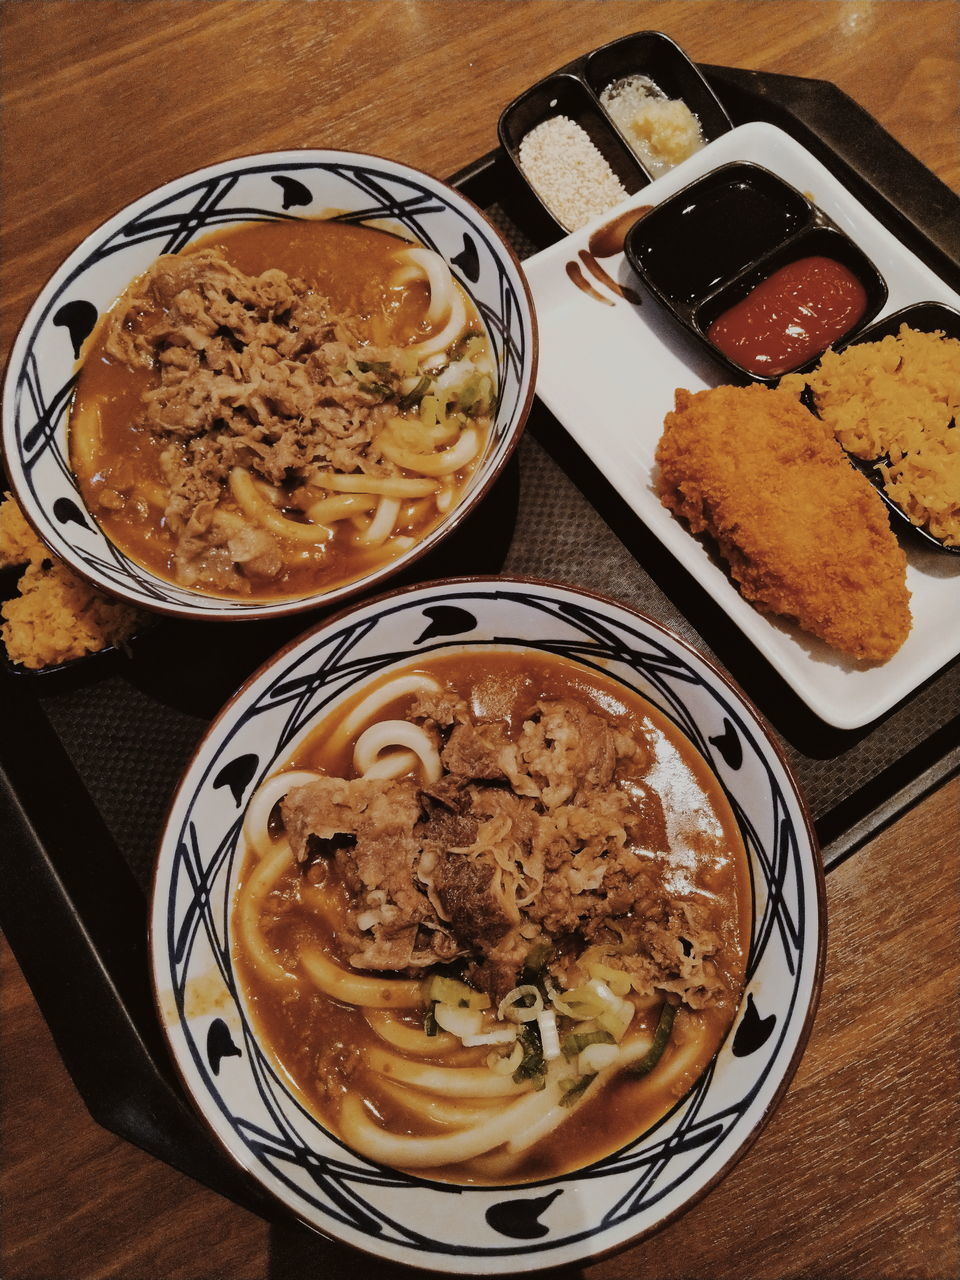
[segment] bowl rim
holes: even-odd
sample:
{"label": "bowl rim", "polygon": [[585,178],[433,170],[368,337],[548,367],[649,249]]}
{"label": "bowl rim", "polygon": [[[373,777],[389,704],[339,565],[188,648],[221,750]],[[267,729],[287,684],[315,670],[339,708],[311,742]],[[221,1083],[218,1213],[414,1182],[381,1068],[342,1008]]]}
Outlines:
{"label": "bowl rim", "polygon": [[[265,1185],[250,1166],[224,1142],[197,1096],[180,1062],[164,1012],[155,960],[159,948],[155,920],[160,874],[160,856],[183,785],[212,737],[256,682],[301,644],[354,614],[422,592],[474,587],[528,587],[573,594],[598,605],[621,610],[660,633],[704,666],[751,713],[766,745],[777,759],[802,819],[816,899],[816,949],[812,964],[810,990],[795,1046],[764,1109],[719,1169],[672,1211],[618,1243],[586,1252],[572,1259],[543,1261],[543,1255],[504,1254],[513,1259],[514,1275],[531,1274],[558,1266],[580,1266],[617,1255],[652,1237],[686,1214],[726,1177],[757,1140],[786,1094],[808,1045],[819,1006],[824,981],[828,928],[825,871],[811,812],[785,752],[766,717],[747,694],[719,664],[665,624],[622,601],[594,590],[560,580],[522,574],[445,577],[409,585],[353,602],[302,631],[263,662],[239,686],[207,724],[171,792],[156,845],[147,904],[147,944],[153,1005],[175,1074],[187,1100],[218,1149],[284,1220],[289,1220],[364,1257],[377,1257],[373,1250],[326,1231]],[[474,1274],[456,1267],[443,1268],[435,1256],[427,1256],[422,1263],[391,1257],[389,1261],[414,1271],[426,1264],[452,1275]],[[732,1031],[731,1025],[719,1047],[726,1043]],[[537,1187],[541,1181],[517,1187]],[[506,1269],[488,1274],[507,1275]]]}
{"label": "bowl rim", "polygon": [[[524,432],[535,397],[539,357],[539,327],[532,292],[517,252],[483,209],[451,182],[405,162],[373,153],[336,148],[296,147],[251,153],[242,152],[161,181],[97,222],[46,277],[14,334],[0,378],[0,474],[36,535],[58,559],[102,592],[155,614],[211,622],[259,621],[335,606],[367,591],[378,589],[392,576],[403,572],[452,534],[485,497],[504,472]],[[281,599],[252,602],[196,591],[197,599],[219,603],[219,610],[155,599],[151,601],[95,578],[80,560],[54,546],[36,522],[26,500],[20,456],[13,439],[15,383],[30,344],[28,329],[37,328],[47,310],[47,294],[80,263],[92,241],[114,226],[119,227],[164,194],[174,197],[177,190],[231,169],[239,163],[278,163],[285,160],[294,165],[320,161],[373,162],[433,184],[477,219],[512,269],[520,306],[521,326],[529,332],[525,391],[521,374],[515,425],[488,477],[469,491],[433,529],[404,554],[380,565],[375,571],[324,592],[292,600]],[[130,563],[140,566],[111,540],[84,504],[83,508],[111,546]],[[172,584],[146,570],[163,589]],[[245,604],[243,611],[233,611],[233,604]],[[79,356],[74,362],[74,370],[81,364]]]}

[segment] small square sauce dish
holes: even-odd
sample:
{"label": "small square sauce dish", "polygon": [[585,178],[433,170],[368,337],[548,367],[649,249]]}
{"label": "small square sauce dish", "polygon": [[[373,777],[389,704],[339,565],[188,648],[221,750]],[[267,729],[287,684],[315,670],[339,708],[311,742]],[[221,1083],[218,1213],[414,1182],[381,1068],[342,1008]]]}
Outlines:
{"label": "small square sauce dish", "polygon": [[581,71],[587,84],[651,178],[657,178],[733,127],[727,112],[697,66],[672,39],[659,31],[642,31],[615,40],[585,56]]}
{"label": "small square sauce dish", "polygon": [[830,345],[846,341],[878,314],[887,299],[887,283],[867,255],[805,196],[765,168],[746,162],[736,162],[713,170],[663,202],[629,231],[624,246],[626,258],[644,286],[737,379],[773,384],[783,375],[811,366]]}
{"label": "small square sauce dish", "polygon": [[[896,528],[923,548],[960,556],[960,493],[952,481],[960,448],[960,422],[956,411],[960,398],[960,311],[943,303],[924,300],[890,313],[825,355],[821,363],[808,373],[804,398],[812,410],[831,424],[853,465],[874,485],[891,513]],[[852,380],[866,388],[850,407],[833,405],[831,387],[844,388]],[[939,342],[951,343],[938,353]],[[951,448],[954,433],[958,443]]]}

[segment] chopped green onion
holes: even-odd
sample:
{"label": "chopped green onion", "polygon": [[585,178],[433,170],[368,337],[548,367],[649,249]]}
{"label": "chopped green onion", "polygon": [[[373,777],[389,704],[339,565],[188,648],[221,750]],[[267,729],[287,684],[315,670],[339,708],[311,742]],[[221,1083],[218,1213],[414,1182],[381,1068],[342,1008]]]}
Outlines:
{"label": "chopped green onion", "polygon": [[584,966],[591,978],[596,978],[606,983],[616,996],[621,997],[627,996],[632,986],[631,976],[626,972],[606,964],[595,961],[590,961]]}
{"label": "chopped green onion", "polygon": [[553,954],[553,947],[550,942],[544,940],[539,942],[528,951],[521,972],[519,985],[534,985],[539,983],[543,976],[548,962]]}
{"label": "chopped green onion", "polygon": [[568,1060],[576,1057],[583,1049],[592,1044],[616,1044],[615,1038],[609,1031],[603,1030],[582,1032],[574,1032],[563,1038],[561,1046],[563,1054]]}
{"label": "chopped green onion", "polygon": [[435,1014],[435,1003],[431,1003],[430,1007],[426,1011],[424,1015],[423,1026],[424,1031],[427,1036],[433,1037],[438,1034],[438,1026]]}
{"label": "chopped green onion", "polygon": [[548,1062],[560,1057],[561,1053],[556,1014],[550,1009],[544,1009],[537,1015],[537,1024],[539,1029],[544,1059]]}
{"label": "chopped green onion", "polygon": [[382,383],[376,382],[359,382],[357,388],[367,394],[377,396],[382,400],[389,398],[393,393],[392,388]]}
{"label": "chopped green onion", "polygon": [[499,1004],[497,1015],[499,1019],[506,1019],[517,1022],[527,1022],[535,1019],[544,1007],[542,993],[535,984],[525,984],[516,987],[507,994]]}
{"label": "chopped green onion", "polygon": [[615,1041],[621,1041],[634,1017],[635,1007],[631,1000],[623,997],[616,1007],[605,1010],[597,1015],[596,1020],[598,1026],[611,1033]]}
{"label": "chopped green onion", "polygon": [[454,1004],[439,1002],[434,1005],[434,1013],[437,1024],[444,1030],[450,1032],[459,1038],[480,1036],[483,1028],[483,1013],[478,1009],[471,1008],[462,1001]]}
{"label": "chopped green onion", "polygon": [[586,1090],[596,1077],[596,1073],[584,1075],[576,1079],[566,1078],[560,1082],[560,1086],[564,1091],[559,1100],[560,1105],[567,1107],[573,1106]]}
{"label": "chopped green onion", "polygon": [[523,1056],[523,1047],[518,1038],[514,1043],[509,1054],[505,1056],[500,1055],[495,1049],[487,1057],[487,1064],[494,1073],[500,1075],[512,1075],[521,1063]]}
{"label": "chopped green onion", "polygon": [[649,1073],[658,1063],[668,1042],[672,1029],[675,1014],[675,1010],[673,1005],[666,1001],[661,1009],[660,1016],[652,1044],[646,1055],[630,1068],[632,1074],[641,1075]]}
{"label": "chopped green onion", "polygon": [[431,379],[429,375],[423,375],[415,386],[408,392],[400,397],[397,402],[399,410],[407,410],[419,403],[431,385]]}
{"label": "chopped green onion", "polygon": [[523,1047],[523,1058],[513,1074],[513,1081],[518,1084],[531,1079],[538,1090],[544,1088],[546,1067],[539,1030],[535,1021],[521,1025],[519,1042]]}

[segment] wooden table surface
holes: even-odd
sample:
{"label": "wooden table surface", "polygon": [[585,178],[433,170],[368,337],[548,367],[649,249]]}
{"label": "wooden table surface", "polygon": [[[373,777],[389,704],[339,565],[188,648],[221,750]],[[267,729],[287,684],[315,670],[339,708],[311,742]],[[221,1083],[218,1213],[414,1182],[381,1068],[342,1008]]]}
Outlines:
{"label": "wooden table surface", "polygon": [[[667,31],[698,61],[829,80],[840,86],[955,190],[960,190],[960,10],[952,0],[885,3],[880,0],[606,0],[150,0],[7,0],[0,11],[3,272],[0,353],[4,356],[35,293],[68,250],[116,208],[174,175],[240,153],[306,145],[350,148],[393,156],[443,177],[494,147],[499,109],[525,86],[572,57],[630,30]],[[823,1001],[808,1050],[786,1097],[752,1149],[702,1203],[651,1241],[582,1269],[592,1279],[951,1280],[960,1275],[960,947],[960,779],[954,778],[828,876],[830,933]],[[11,953],[4,944],[0,998],[1,1273],[6,1280],[286,1280],[295,1276],[410,1275],[290,1227],[271,1226],[99,1128],[85,1112]]]}

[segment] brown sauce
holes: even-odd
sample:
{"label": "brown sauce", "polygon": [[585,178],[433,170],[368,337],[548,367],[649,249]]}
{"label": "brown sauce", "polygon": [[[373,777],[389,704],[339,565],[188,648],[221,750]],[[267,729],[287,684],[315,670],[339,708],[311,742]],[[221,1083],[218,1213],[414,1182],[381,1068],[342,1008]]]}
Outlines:
{"label": "brown sauce", "polygon": [[579,263],[572,261],[568,261],[565,268],[568,278],[583,292],[597,301],[609,306],[615,305],[612,299],[608,298],[599,292],[587,279]]}
{"label": "brown sauce", "polygon": [[[635,290],[616,281],[596,259],[603,257],[611,257],[621,253],[626,235],[632,226],[650,211],[651,206],[644,206],[638,209],[629,210],[593,232],[589,240],[587,251],[579,250],[578,256],[586,271],[613,293],[638,306],[643,300]],[[607,305],[613,305],[612,301],[596,289],[587,279],[579,264],[571,261],[566,264],[566,274],[587,295]]]}
{"label": "brown sauce", "polygon": [[653,206],[642,206],[624,212],[608,223],[598,228],[591,234],[588,244],[589,251],[595,258],[610,257],[622,252],[626,236],[633,225],[652,211]]}
{"label": "brown sauce", "polygon": [[[671,1039],[660,1065],[647,1077],[620,1075],[573,1111],[564,1124],[528,1151],[508,1174],[499,1173],[482,1158],[417,1173],[459,1183],[522,1182],[558,1175],[618,1149],[654,1124],[687,1091],[715,1053],[735,1015],[742,988],[751,923],[749,871],[736,820],[716,779],[694,748],[653,706],[614,680],[561,659],[536,653],[480,650],[434,659],[410,670],[424,671],[472,702],[475,714],[500,717],[515,728],[538,698],[576,698],[626,732],[654,744],[656,762],[649,776],[664,803],[672,843],[665,873],[686,887],[681,891],[710,906],[710,925],[724,940],[717,961],[726,994],[715,1004],[698,1011],[679,1009]],[[428,1119],[416,1124],[364,1065],[370,1050],[383,1045],[360,1011],[321,994],[304,976],[296,957],[304,944],[319,945],[341,966],[347,964],[337,948],[337,915],[350,908],[342,885],[326,884],[323,917],[316,909],[316,892],[306,889],[300,871],[290,867],[266,900],[262,929],[272,951],[292,976],[280,984],[265,980],[239,942],[234,947],[234,966],[261,1038],[291,1086],[326,1127],[337,1133],[338,1102],[348,1091],[359,1092],[383,1128],[400,1133],[436,1134]],[[340,777],[351,777],[350,744],[331,752],[327,745],[331,731],[375,685],[369,685],[331,721],[318,726],[287,766],[316,769]],[[456,1049],[453,1058],[435,1058],[437,1064],[483,1065],[488,1048]],[[409,695],[379,710],[375,719],[403,717]],[[692,1043],[696,1053],[672,1079],[671,1064]],[[638,1010],[637,1023],[653,1031],[657,1010]],[[249,854],[241,878],[241,889],[257,863]],[[403,1014],[406,1026],[423,1026],[418,1012]]]}

